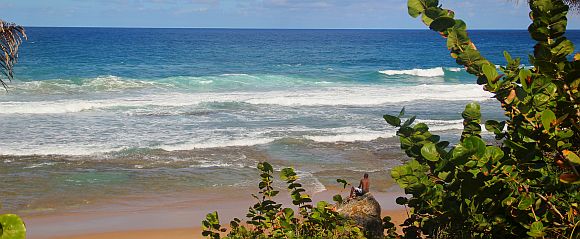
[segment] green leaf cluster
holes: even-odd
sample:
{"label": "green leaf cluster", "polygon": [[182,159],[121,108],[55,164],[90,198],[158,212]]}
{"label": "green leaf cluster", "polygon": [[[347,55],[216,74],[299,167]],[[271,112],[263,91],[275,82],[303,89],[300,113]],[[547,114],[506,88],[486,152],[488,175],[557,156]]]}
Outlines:
{"label": "green leaf cluster", "polygon": [[412,124],[414,117],[409,118],[410,123],[401,123],[404,111],[397,116],[384,115],[386,122],[398,128],[401,147],[411,159],[408,163],[392,170],[392,176],[409,196],[397,199],[397,203],[410,207],[411,215],[402,226],[406,238],[436,237],[441,238],[543,238],[580,238],[578,227],[580,223],[580,132],[580,94],[578,88],[580,84],[580,54],[573,55],[575,45],[565,37],[568,7],[562,0],[529,0],[531,24],[528,30],[535,41],[534,54],[528,57],[531,68],[522,67],[520,58],[513,58],[509,53],[503,52],[507,65],[497,68],[480,53],[468,36],[466,25],[462,20],[455,19],[452,11],[440,7],[438,1],[408,0],[409,15],[419,17],[427,26],[447,39],[447,45],[452,57],[470,73],[477,77],[477,81],[499,101],[507,119],[501,122],[491,120],[485,121],[485,129],[493,134],[500,144],[485,142],[481,137],[481,113],[478,103],[469,103],[462,114],[464,129],[458,144],[450,147],[448,142],[440,142],[439,137],[430,133],[425,124]]}
{"label": "green leaf cluster", "polygon": [[[285,182],[293,205],[299,209],[297,213],[291,208],[285,207],[275,202],[274,198],[279,192],[272,187],[274,169],[268,162],[258,163],[261,180],[258,185],[260,196],[253,195],[258,202],[250,207],[246,216],[248,220],[244,223],[237,218],[230,222],[230,227],[229,231],[221,226],[217,212],[209,213],[202,222],[203,230],[202,235],[208,238],[300,238],[364,238],[363,232],[353,222],[337,213],[333,205],[323,201],[313,204],[310,197],[298,182],[299,178],[292,168],[283,168],[280,173],[280,179]],[[339,194],[333,198],[338,202],[343,201]],[[346,181],[340,180],[342,182],[346,185]]]}

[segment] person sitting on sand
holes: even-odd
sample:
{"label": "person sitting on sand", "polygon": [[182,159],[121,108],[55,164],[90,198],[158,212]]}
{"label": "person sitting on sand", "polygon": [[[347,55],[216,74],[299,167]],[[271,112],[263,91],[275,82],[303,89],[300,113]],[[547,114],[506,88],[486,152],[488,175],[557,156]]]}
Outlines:
{"label": "person sitting on sand", "polygon": [[352,187],[351,190],[349,198],[353,198],[355,196],[361,196],[369,192],[369,182],[368,175],[366,172],[361,180],[358,187]]}

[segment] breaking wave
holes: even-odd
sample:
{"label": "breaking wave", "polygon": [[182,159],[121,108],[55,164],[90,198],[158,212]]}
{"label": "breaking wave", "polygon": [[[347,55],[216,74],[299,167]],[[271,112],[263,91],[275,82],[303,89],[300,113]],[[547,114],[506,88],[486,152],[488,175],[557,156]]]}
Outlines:
{"label": "breaking wave", "polygon": [[482,101],[489,100],[492,95],[482,90],[480,86],[473,84],[459,84],[455,85],[428,85],[389,87],[331,87],[305,90],[297,92],[293,90],[283,91],[253,92],[224,92],[182,93],[175,92],[165,93],[154,93],[145,95],[129,96],[107,99],[80,99],[58,100],[28,101],[5,101],[0,106],[0,114],[54,114],[71,113],[95,110],[115,110],[121,108],[177,107],[197,105],[203,103],[213,103],[236,102],[257,105],[302,106],[368,106],[427,100],[452,101]]}
{"label": "breaking wave", "polygon": [[[141,145],[118,145],[113,142],[96,144],[71,143],[55,144],[31,145],[23,147],[0,146],[0,155],[16,155],[20,156],[31,155],[68,155],[72,156],[95,155],[113,155],[128,154],[150,150],[179,151],[233,147],[249,147],[258,145],[275,144],[286,144],[290,141],[306,143],[311,142],[326,143],[368,141],[375,140],[379,138],[390,138],[395,136],[395,128],[387,128],[379,130],[374,130],[348,126],[350,127],[345,127],[320,129],[300,127],[294,128],[287,128],[285,134],[281,136],[267,136],[272,130],[277,131],[282,129],[272,129],[266,128],[255,131],[250,134],[240,135],[216,134],[208,138],[201,138],[183,142],[171,144]],[[462,120],[419,120],[415,121],[427,123],[432,131],[441,131],[459,129],[463,129]],[[196,167],[208,167],[216,165],[198,165]]]}
{"label": "breaking wave", "polygon": [[438,77],[443,76],[445,75],[444,70],[442,67],[435,67],[437,68],[425,69],[421,69],[401,70],[383,70],[378,72],[385,75],[408,75],[424,77]]}

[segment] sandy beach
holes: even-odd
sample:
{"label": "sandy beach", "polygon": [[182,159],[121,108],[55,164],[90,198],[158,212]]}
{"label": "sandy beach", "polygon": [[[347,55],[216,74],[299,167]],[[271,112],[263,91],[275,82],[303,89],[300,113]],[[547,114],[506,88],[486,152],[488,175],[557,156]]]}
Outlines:
{"label": "sandy beach", "polygon": [[[163,199],[152,197],[127,200],[123,202],[110,202],[60,213],[32,213],[23,215],[28,231],[28,239],[80,239],[121,238],[125,239],[138,238],[142,239],[165,238],[201,238],[201,222],[208,212],[218,211],[222,224],[227,225],[229,221],[235,217],[243,218],[248,207],[253,203],[250,192],[222,191],[218,193],[207,193],[195,195],[166,195]],[[394,203],[396,197],[400,196],[401,192],[375,192],[374,195],[381,205],[384,216],[390,215],[396,224],[400,224],[406,217],[405,210]],[[331,201],[332,195],[341,192],[331,189],[313,195],[314,201],[321,200]],[[279,202],[289,205],[285,195],[279,195]],[[346,191],[341,195],[346,196]]]}

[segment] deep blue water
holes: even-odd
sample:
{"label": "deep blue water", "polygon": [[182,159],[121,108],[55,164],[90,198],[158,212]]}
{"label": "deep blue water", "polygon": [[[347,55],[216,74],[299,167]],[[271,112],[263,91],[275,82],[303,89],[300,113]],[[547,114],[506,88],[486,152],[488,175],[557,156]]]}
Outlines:
{"label": "deep blue water", "polygon": [[[451,67],[456,66],[445,47],[445,41],[436,33],[426,30],[251,30],[229,29],[158,29],[92,28],[28,28],[29,40],[21,49],[21,61],[17,68],[17,77],[22,80],[69,79],[91,78],[107,75],[139,79],[150,79],[180,76],[206,76],[233,73],[295,75],[313,77],[327,76],[347,80],[380,80],[379,76],[375,74],[378,70],[397,69],[431,68],[445,66]],[[485,30],[469,32],[479,49],[491,60],[499,64],[503,63],[503,50],[507,50],[513,55],[526,59],[534,44],[526,31],[502,30]],[[580,31],[570,31],[567,36],[576,43],[580,39]]]}

